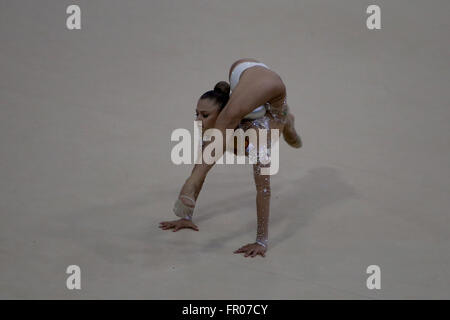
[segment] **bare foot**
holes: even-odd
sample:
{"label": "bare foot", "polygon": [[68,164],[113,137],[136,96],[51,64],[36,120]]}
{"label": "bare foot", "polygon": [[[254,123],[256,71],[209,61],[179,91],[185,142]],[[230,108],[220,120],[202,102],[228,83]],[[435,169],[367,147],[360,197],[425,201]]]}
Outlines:
{"label": "bare foot", "polygon": [[301,138],[298,134],[295,129],[295,122],[294,124],[295,118],[290,112],[287,116],[287,121],[285,126],[283,130],[283,136],[286,142],[291,146],[295,148],[301,148],[302,146],[302,142]]}

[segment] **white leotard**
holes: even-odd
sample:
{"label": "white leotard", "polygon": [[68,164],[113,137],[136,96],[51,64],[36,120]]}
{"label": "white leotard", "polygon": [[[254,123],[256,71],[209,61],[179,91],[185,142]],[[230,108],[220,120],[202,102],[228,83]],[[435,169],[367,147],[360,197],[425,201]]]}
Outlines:
{"label": "white leotard", "polygon": [[[257,66],[261,66],[266,68],[269,69],[265,64],[256,62],[242,62],[235,66],[230,76],[230,87],[231,91],[233,91],[237,85],[239,81],[241,74],[247,69],[251,67]],[[265,105],[261,105],[255,109],[250,113],[243,118],[246,119],[256,119],[260,118],[264,116],[266,112],[266,108]]]}

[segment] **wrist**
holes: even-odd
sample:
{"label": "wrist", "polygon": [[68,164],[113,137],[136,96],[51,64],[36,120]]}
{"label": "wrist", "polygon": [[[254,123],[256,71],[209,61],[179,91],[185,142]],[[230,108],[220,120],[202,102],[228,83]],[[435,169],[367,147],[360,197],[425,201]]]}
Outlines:
{"label": "wrist", "polygon": [[268,244],[268,240],[267,238],[265,239],[257,238],[256,241],[256,243],[264,247],[265,248],[267,248]]}
{"label": "wrist", "polygon": [[[193,211],[194,213],[194,207],[189,207],[185,204],[179,199],[177,199],[174,205],[173,211],[175,215],[183,219],[192,221]],[[196,201],[191,198],[190,199],[194,205],[195,207],[195,202]],[[179,197],[181,198],[185,198],[188,196],[182,196]]]}

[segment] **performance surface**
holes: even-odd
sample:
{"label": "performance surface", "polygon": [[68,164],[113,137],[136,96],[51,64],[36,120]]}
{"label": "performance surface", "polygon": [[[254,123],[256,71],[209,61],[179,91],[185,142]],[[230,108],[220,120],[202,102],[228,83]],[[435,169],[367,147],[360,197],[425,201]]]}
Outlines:
{"label": "performance surface", "polygon": [[[373,1],[348,0],[212,1],[201,0],[167,1],[75,1],[81,7],[82,30],[66,30],[66,8],[72,1],[17,1],[0,2],[0,148],[0,299],[381,299],[450,298],[450,242],[449,235],[450,189],[450,43],[448,39],[450,2],[446,0],[420,1],[375,1],[381,8],[381,30],[366,29],[366,9]],[[209,173],[193,216],[201,231],[182,230],[175,233],[157,228],[161,221],[176,219],[171,209],[192,165],[175,166],[170,159],[172,130],[183,127],[193,132],[194,109],[198,98],[220,80],[227,80],[229,65],[243,56],[259,59],[281,75],[287,87],[287,98],[305,146],[297,151],[282,141],[280,148],[280,172],[273,177],[268,251],[266,257],[245,258],[232,252],[256,237],[255,191],[251,166],[218,165]],[[81,269],[81,290],[66,289],[66,267],[77,264]],[[381,290],[368,290],[366,268],[372,264],[381,268]]]}

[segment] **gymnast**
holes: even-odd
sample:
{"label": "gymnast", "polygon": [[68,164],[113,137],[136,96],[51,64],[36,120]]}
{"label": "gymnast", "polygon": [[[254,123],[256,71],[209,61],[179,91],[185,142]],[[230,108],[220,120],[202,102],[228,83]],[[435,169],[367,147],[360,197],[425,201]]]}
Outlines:
{"label": "gymnast", "polygon": [[[294,126],[294,116],[290,113],[286,100],[286,87],[278,74],[271,70],[264,64],[254,59],[240,59],[232,64],[229,73],[230,86],[226,81],[219,81],[213,89],[203,94],[198,101],[196,111],[196,120],[201,121],[203,133],[210,128],[218,129],[222,133],[222,137],[226,137],[225,129],[241,129],[245,131],[249,129],[278,129],[287,143],[294,148],[302,147],[302,141]],[[270,203],[270,175],[261,175],[261,169],[269,164],[260,162],[260,150],[256,150],[257,156],[256,163],[253,164],[253,172],[256,189],[257,223],[256,241],[238,249],[233,253],[243,253],[245,257],[265,256],[268,245],[268,230]],[[195,205],[207,174],[214,164],[201,163],[195,165],[190,176],[183,185],[174,207],[174,213],[181,219],[161,222],[159,227],[164,230],[173,229],[174,232],[184,228],[188,228],[198,231],[198,227],[193,223],[192,218]],[[223,149],[215,154],[214,161],[218,160],[226,149],[227,141],[223,138]],[[245,155],[249,156],[252,144],[246,139],[245,148]],[[238,149],[234,148],[233,152],[237,154]]]}

